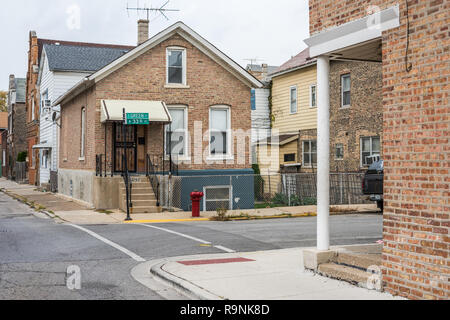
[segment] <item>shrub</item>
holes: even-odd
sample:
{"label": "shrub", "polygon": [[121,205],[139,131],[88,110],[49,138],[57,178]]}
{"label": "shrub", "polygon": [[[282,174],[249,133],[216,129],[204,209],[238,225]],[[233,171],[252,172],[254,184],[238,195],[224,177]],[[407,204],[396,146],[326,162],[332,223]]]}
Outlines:
{"label": "shrub", "polygon": [[17,162],[24,162],[26,161],[27,153],[25,150],[24,152],[20,152],[17,157]]}

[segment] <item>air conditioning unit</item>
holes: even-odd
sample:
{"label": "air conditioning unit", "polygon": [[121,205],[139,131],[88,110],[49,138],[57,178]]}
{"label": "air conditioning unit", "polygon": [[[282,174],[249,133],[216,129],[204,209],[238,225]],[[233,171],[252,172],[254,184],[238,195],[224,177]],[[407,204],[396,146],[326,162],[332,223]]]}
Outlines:
{"label": "air conditioning unit", "polygon": [[51,101],[47,99],[43,101],[43,112],[45,113],[49,113],[51,110]]}

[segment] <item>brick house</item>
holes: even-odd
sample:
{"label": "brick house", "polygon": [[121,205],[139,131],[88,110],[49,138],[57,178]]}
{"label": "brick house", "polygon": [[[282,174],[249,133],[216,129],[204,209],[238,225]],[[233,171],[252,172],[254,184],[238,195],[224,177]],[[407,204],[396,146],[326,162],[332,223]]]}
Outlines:
{"label": "brick house", "polygon": [[[59,180],[60,193],[88,203],[97,208],[104,209],[124,208],[120,174],[123,168],[124,148],[127,144],[129,169],[137,178],[135,188],[147,193],[133,199],[134,212],[147,212],[155,209],[155,196],[159,202],[159,191],[144,176],[152,168],[152,177],[157,176],[159,184],[164,185],[163,175],[177,165],[178,176],[196,176],[202,179],[174,179],[178,186],[177,196],[181,198],[179,209],[188,210],[190,192],[194,190],[206,190],[206,199],[210,189],[226,194],[231,209],[235,204],[234,199],[240,198],[240,208],[253,206],[253,194],[241,183],[234,184],[232,189],[220,190],[224,180],[213,176],[222,176],[228,183],[232,174],[251,175],[250,142],[240,149],[232,133],[239,129],[248,133],[242,141],[251,141],[251,89],[262,88],[263,84],[181,21],[146,40],[139,36],[139,46],[82,81],[52,104],[61,106],[61,130]],[[122,133],[122,111],[124,107],[127,113],[149,113],[150,125],[128,126],[125,137]],[[139,21],[139,35],[148,34],[148,21]]]}
{"label": "brick house", "polygon": [[[8,103],[8,121],[7,150],[8,178],[14,180],[19,177],[19,172],[16,172],[16,163],[19,153],[27,151],[26,136],[26,108],[25,104],[26,96],[25,98],[26,88],[26,79],[22,78],[17,78],[13,75],[10,75],[9,80]],[[26,178],[25,166],[20,174],[20,181],[23,182],[24,178]]]}
{"label": "brick house", "polygon": [[[311,56],[318,58],[319,108],[323,110],[318,122],[326,118],[326,112],[329,105],[328,90],[332,90],[327,80],[329,72],[329,59],[337,56],[360,61],[374,60],[382,61],[383,143],[384,172],[383,261],[382,271],[384,289],[392,294],[414,299],[448,299],[450,290],[449,237],[449,190],[450,186],[449,171],[449,126],[448,75],[450,68],[449,40],[450,8],[448,1],[381,1],[377,0],[367,1],[353,0],[345,2],[310,0],[310,28],[311,38],[305,41],[310,47]],[[319,171],[319,184],[321,196],[318,207],[318,251],[329,248],[327,237],[327,181],[323,178],[327,175],[326,160]],[[327,136],[328,129],[325,124],[318,135]],[[322,143],[320,152],[324,153],[327,143]]]}

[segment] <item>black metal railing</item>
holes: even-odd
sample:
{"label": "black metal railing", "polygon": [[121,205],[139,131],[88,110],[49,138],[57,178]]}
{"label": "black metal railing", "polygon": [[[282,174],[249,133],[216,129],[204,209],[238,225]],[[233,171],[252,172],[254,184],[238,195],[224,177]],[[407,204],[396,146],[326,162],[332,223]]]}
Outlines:
{"label": "black metal railing", "polygon": [[155,172],[160,175],[166,175],[170,174],[174,176],[178,176],[179,174],[178,156],[174,155],[170,156],[172,157],[167,156],[157,155],[147,155],[147,156],[153,165]]}
{"label": "black metal railing", "polygon": [[155,197],[157,201],[157,207],[161,206],[160,205],[160,199],[159,195],[160,191],[160,183],[157,175],[157,171],[155,166],[149,154],[146,157],[146,175],[149,180],[153,190]]}

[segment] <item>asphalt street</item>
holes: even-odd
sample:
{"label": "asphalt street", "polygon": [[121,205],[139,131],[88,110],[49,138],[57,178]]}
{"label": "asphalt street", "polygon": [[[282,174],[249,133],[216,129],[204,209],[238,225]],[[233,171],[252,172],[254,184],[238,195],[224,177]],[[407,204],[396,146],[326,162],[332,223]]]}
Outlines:
{"label": "asphalt street", "polygon": [[[315,246],[316,222],[315,217],[307,218],[226,222],[204,222],[172,223],[152,225],[134,224],[77,226],[57,223],[53,220],[35,216],[30,208],[0,193],[0,300],[9,299],[75,299],[92,300],[131,299],[160,300],[161,296],[134,280],[130,274],[132,268],[141,262],[169,257],[228,252],[247,252]],[[382,238],[382,215],[347,215],[331,217],[331,233],[332,245],[341,245],[365,243],[374,243]],[[69,290],[66,285],[66,274],[68,266],[78,266],[81,271],[82,289],[73,291]]]}

